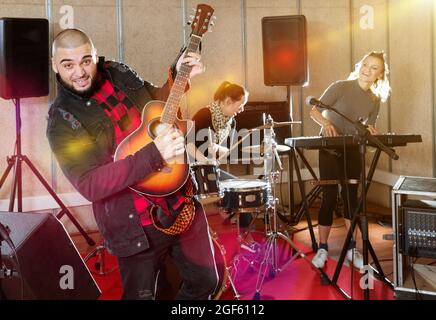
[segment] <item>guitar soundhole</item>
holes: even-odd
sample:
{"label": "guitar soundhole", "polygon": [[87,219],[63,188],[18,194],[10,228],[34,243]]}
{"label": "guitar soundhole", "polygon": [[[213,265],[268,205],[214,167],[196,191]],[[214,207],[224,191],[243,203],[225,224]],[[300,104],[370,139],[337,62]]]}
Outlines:
{"label": "guitar soundhole", "polygon": [[148,133],[149,136],[153,139],[155,139],[157,135],[164,130],[170,126],[172,125],[168,124],[162,123],[160,121],[160,118],[155,118],[150,121],[147,129]]}

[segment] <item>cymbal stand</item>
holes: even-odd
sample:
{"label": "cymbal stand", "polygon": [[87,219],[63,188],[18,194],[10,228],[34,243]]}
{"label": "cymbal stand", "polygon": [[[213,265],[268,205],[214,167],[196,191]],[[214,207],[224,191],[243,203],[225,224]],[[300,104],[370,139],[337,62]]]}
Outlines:
{"label": "cymbal stand", "polygon": [[[282,271],[293,261],[300,256],[308,261],[304,253],[299,250],[288,236],[277,230],[277,211],[278,199],[276,196],[276,189],[275,185],[277,182],[278,174],[275,170],[275,159],[281,168],[281,164],[277,154],[275,139],[275,135],[273,129],[273,122],[270,114],[267,119],[264,119],[264,122],[271,123],[270,127],[264,131],[264,143],[265,147],[264,158],[264,175],[269,184],[269,196],[267,208],[265,214],[265,233],[267,237],[266,246],[264,256],[260,266],[256,286],[256,291],[253,297],[253,300],[260,300],[260,294],[267,271],[269,272],[269,276],[274,277],[277,273]],[[283,265],[279,267],[278,254],[278,239],[280,238],[284,240],[295,250],[295,254]]]}

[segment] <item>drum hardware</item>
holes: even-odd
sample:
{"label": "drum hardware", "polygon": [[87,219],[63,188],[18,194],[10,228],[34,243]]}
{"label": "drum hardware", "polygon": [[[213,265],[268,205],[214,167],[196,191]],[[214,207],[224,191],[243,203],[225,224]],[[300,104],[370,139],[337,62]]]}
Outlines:
{"label": "drum hardware", "polygon": [[106,260],[105,254],[106,256],[106,248],[102,245],[98,245],[95,249],[88,254],[84,259],[84,262],[87,263],[89,259],[90,259],[95,256],[96,256],[96,261],[94,265],[96,271],[91,270],[92,273],[95,274],[103,276],[112,272],[118,269],[118,267],[115,267],[109,270],[106,269],[105,258]]}
{"label": "drum hardware", "polygon": [[[245,236],[241,234],[239,220],[241,213],[248,213],[254,215],[265,210],[265,208],[269,200],[268,198],[269,192],[269,185],[264,180],[258,179],[235,179],[222,180],[220,184],[221,210],[225,212],[226,216],[225,221],[229,221],[236,215],[237,235],[237,241],[241,244],[250,231],[247,231]],[[243,260],[247,262],[250,267],[254,268],[257,261],[259,265],[259,253],[250,255],[242,254],[240,246],[238,246],[238,253],[232,258],[231,267],[231,273],[232,279],[236,279],[239,272],[240,261]],[[247,229],[249,230],[255,221],[253,218],[250,225]]]}
{"label": "drum hardware", "polygon": [[[250,130],[235,144],[230,148],[229,153],[233,150],[247,138],[253,131],[264,129],[266,138],[262,150],[264,154],[264,179],[229,179],[221,181],[217,176],[216,185],[221,201],[221,207],[226,211],[231,213],[239,218],[239,213],[244,212],[256,213],[261,212],[266,212],[264,216],[266,220],[265,227],[265,234],[267,237],[267,243],[264,256],[259,250],[252,258],[238,253],[233,259],[229,267],[226,264],[225,269],[226,280],[232,288],[236,298],[240,298],[234,284],[234,280],[238,272],[239,259],[246,259],[251,267],[258,267],[258,280],[256,284],[256,295],[260,298],[260,292],[265,275],[264,267],[271,266],[274,273],[279,272],[276,256],[277,254],[277,242],[279,238],[286,241],[300,256],[305,257],[286,235],[277,231],[277,218],[276,204],[278,200],[275,196],[275,188],[271,188],[272,183],[276,183],[279,173],[273,170],[274,166],[273,161],[275,158],[281,171],[283,169],[277,150],[289,151],[290,147],[280,148],[275,141],[275,135],[273,131],[274,126],[283,126],[297,123],[298,122],[275,123],[270,116],[268,122],[264,121],[264,125]],[[205,175],[205,171],[211,172],[211,166],[206,171],[204,165],[198,164],[193,164],[192,171],[197,172],[196,177],[199,182],[200,196],[207,199],[209,191],[214,190],[207,184],[212,180]],[[241,238],[239,228],[239,223],[237,223],[238,227],[238,239],[240,242]],[[298,257],[298,255],[294,255],[288,263]],[[219,163],[223,156],[220,156],[215,163]],[[222,291],[226,290],[228,286],[223,286]],[[209,140],[213,142],[209,131]],[[211,237],[217,239],[216,234]],[[221,254],[226,252],[220,249]],[[272,219],[273,223],[268,220]]]}
{"label": "drum hardware", "polygon": [[[222,155],[217,159],[218,162],[222,161],[229,154],[243,142],[247,138],[254,132],[257,131],[274,127],[278,127],[287,126],[295,124],[301,124],[301,121],[290,121],[286,122],[273,122],[247,130],[247,132],[243,137],[242,135],[241,139],[230,148],[228,154]],[[289,147],[284,145],[280,145],[277,150],[277,151],[282,152],[286,152],[290,150],[290,148]],[[250,147],[244,147],[242,150],[242,151],[247,152],[245,149]],[[254,148],[257,146],[251,146]],[[259,152],[262,153],[264,152]]]}
{"label": "drum hardware", "polygon": [[228,179],[220,182],[220,189],[219,193],[222,200],[221,206],[223,207],[225,211],[234,212],[255,212],[259,211],[259,208],[263,207],[267,204],[268,198],[268,183],[260,179]]}
{"label": "drum hardware", "polygon": [[195,196],[197,200],[203,204],[207,204],[209,203],[218,201],[219,191],[219,186],[220,170],[216,163],[198,163],[198,162],[190,165],[191,175],[193,179],[197,191]]}
{"label": "drum hardware", "polygon": [[[198,161],[190,164],[190,169],[191,177],[195,187],[196,191],[195,197],[201,204],[205,205],[219,201],[219,184],[221,173],[218,160],[210,153],[209,154],[208,159],[203,162]],[[213,135],[210,126],[208,129],[209,145],[208,149],[212,149],[214,144],[213,143]]]}
{"label": "drum hardware", "polygon": [[253,128],[248,131],[262,130],[267,129],[271,129],[275,127],[280,127],[287,126],[295,124],[302,124],[302,122],[300,121],[293,121],[281,122],[277,122],[271,121],[273,122],[264,123],[264,125]]}
{"label": "drum hardware", "polygon": [[[212,240],[214,244],[214,250],[216,246],[221,254],[222,258],[223,258],[222,263],[217,262],[217,270],[219,274],[224,273],[221,283],[219,283],[217,288],[212,296],[213,300],[218,300],[224,291],[225,292],[229,287],[232,289],[234,297],[239,301],[240,295],[237,290],[234,281],[234,276],[232,268],[232,265],[228,266],[226,260],[226,251],[223,245],[219,244],[219,240],[216,232],[215,232],[210,229],[210,233]],[[214,256],[216,256],[216,252],[214,252]]]}
{"label": "drum hardware", "polygon": [[[283,170],[277,153],[274,129],[274,122],[270,114],[266,119],[264,113],[264,144],[265,148],[264,157],[264,176],[270,187],[270,193],[268,199],[268,203],[265,212],[265,224],[266,246],[264,256],[259,269],[256,285],[256,291],[253,297],[254,300],[260,300],[260,292],[268,270],[269,276],[273,277],[279,272],[283,270],[294,260],[300,256],[310,263],[307,259],[304,253],[299,250],[288,236],[277,230],[277,208],[279,200],[276,196],[276,184],[279,176],[279,172],[275,170],[275,162],[279,164],[280,170]],[[289,260],[281,266],[278,265],[278,239],[285,240],[295,252]]]}

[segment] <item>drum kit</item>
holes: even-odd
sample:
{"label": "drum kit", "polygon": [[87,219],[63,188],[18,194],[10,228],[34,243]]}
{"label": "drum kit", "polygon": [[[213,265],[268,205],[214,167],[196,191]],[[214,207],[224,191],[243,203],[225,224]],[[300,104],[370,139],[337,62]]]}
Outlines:
{"label": "drum kit", "polygon": [[[272,119],[270,115],[264,119],[264,125],[250,130],[250,133],[256,130],[264,130],[264,141],[262,145],[252,146],[244,151],[254,150],[263,154],[263,179],[244,179],[235,177],[219,169],[218,160],[211,163],[196,163],[191,166],[191,173],[197,185],[197,199],[204,205],[215,203],[228,215],[237,215],[241,213],[249,213],[256,214],[263,213],[265,225],[265,243],[260,253],[256,255],[255,261],[249,261],[252,267],[256,261],[258,272],[258,276],[256,284],[256,292],[253,299],[259,299],[262,286],[266,275],[273,276],[282,270],[292,261],[300,256],[305,258],[304,254],[297,248],[289,237],[277,230],[278,224],[277,213],[278,199],[276,195],[275,186],[278,181],[279,174],[274,163],[278,163],[280,170],[283,170],[278,153],[280,151],[288,151],[287,146],[278,146],[275,140],[274,127],[293,124],[297,122],[276,123]],[[217,263],[220,279],[220,283],[214,295],[215,300],[231,285],[235,299],[239,299],[239,294],[235,286],[234,280],[236,276],[240,254],[236,255],[228,267],[225,257],[225,249],[220,243],[216,232],[211,231],[211,237],[213,241]],[[294,251],[292,257],[281,266],[278,265],[278,239],[284,240]],[[242,239],[238,227],[238,241]]]}

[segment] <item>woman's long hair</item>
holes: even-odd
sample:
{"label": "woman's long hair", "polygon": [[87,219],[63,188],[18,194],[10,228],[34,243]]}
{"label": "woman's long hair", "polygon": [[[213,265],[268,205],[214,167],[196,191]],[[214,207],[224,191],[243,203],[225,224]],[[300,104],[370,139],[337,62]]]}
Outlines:
{"label": "woman's long hair", "polygon": [[389,68],[388,66],[385,52],[381,51],[373,51],[366,54],[355,66],[355,70],[349,74],[348,80],[354,80],[359,78],[359,73],[363,62],[368,56],[379,58],[383,63],[383,67],[384,67],[382,79],[377,79],[370,88],[374,95],[380,99],[383,102],[387,101],[391,91],[388,75],[389,75]]}

